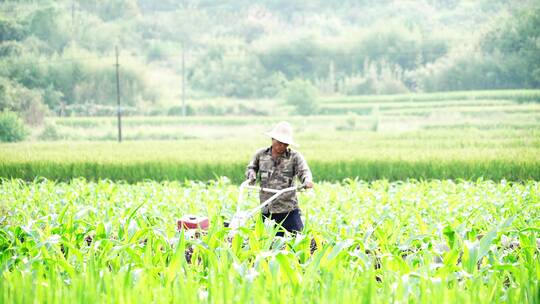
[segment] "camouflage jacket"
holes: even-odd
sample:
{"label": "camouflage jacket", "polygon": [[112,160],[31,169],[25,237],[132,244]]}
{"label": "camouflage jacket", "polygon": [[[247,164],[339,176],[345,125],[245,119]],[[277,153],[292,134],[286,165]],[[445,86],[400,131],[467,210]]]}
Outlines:
{"label": "camouflage jacket", "polygon": [[[308,165],[304,158],[300,153],[289,148],[280,156],[274,161],[272,157],[271,147],[259,149],[250,162],[247,167],[246,178],[251,170],[257,173],[262,187],[274,189],[281,189],[293,186],[295,176],[303,183],[312,181],[312,174]],[[261,211],[266,214],[271,213],[286,213],[299,208],[295,190],[283,194],[268,206]],[[265,201],[274,194],[261,191],[260,196],[261,203]]]}

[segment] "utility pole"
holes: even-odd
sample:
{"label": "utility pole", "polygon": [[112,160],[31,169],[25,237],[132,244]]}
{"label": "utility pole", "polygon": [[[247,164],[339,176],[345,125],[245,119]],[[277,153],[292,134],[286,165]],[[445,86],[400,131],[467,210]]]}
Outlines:
{"label": "utility pole", "polygon": [[185,53],[186,51],[185,44],[182,44],[182,97],[181,95],[182,101],[182,116],[185,117],[186,115],[185,92],[185,82],[186,84],[185,77]]}
{"label": "utility pole", "polygon": [[74,50],[74,45],[75,27],[74,23],[75,11],[75,0],[72,0],[71,5],[71,39],[70,43],[71,65],[71,94],[70,98],[72,99],[70,103],[73,103],[75,98],[75,77],[76,77],[75,73],[74,54],[73,56]]}
{"label": "utility pole", "polygon": [[329,84],[328,88],[330,89],[330,93],[333,94],[338,90],[336,90],[335,71],[335,67],[333,59],[330,63],[329,69],[329,73],[328,78]]}
{"label": "utility pole", "polygon": [[116,57],[116,77],[117,97],[117,105],[118,125],[118,142],[122,142],[121,118],[121,111],[120,98],[120,94],[119,65],[119,55],[118,46],[115,47]]}
{"label": "utility pole", "polygon": [[73,30],[74,23],[75,7],[75,0],[72,0],[72,5],[71,10],[72,8],[71,17],[71,24]]}

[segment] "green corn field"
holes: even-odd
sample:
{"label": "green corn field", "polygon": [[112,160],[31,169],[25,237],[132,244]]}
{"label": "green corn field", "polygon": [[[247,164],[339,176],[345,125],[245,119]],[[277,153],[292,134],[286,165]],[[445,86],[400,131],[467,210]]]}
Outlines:
{"label": "green corn field", "polygon": [[[539,257],[540,225],[540,184],[535,181],[524,182],[460,181],[443,180],[390,182],[386,180],[367,182],[349,179],[339,183],[320,183],[314,189],[298,194],[306,226],[302,235],[274,238],[275,229],[272,224],[255,217],[231,239],[223,223],[230,219],[237,207],[238,188],[225,178],[208,182],[162,182],[148,181],[131,184],[106,180],[95,182],[77,179],[64,183],[41,179],[28,183],[18,179],[3,180],[0,186],[0,227],[1,303],[96,303],[147,303],[196,302],[220,303],[243,302],[272,303],[290,301],[301,303],[309,302],[482,303],[537,303],[540,299],[540,261]],[[211,223],[208,233],[192,239],[176,229],[176,220],[186,214],[209,216]],[[248,208],[257,205],[256,195],[251,195],[239,207]]]}

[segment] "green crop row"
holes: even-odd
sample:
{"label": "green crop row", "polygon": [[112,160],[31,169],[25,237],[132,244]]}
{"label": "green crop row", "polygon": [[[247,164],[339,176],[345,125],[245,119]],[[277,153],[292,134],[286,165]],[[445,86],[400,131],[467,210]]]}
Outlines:
{"label": "green crop row", "polygon": [[[540,129],[524,129],[502,128],[490,130],[473,129],[457,130],[424,130],[396,133],[392,132],[332,131],[306,130],[295,139],[302,145],[296,148],[311,159],[330,161],[337,161],[355,159],[388,159],[419,160],[433,158],[474,160],[479,159],[523,159],[534,158],[540,147]],[[262,130],[244,138],[230,138],[211,140],[202,139],[175,141],[128,141],[120,143],[114,142],[34,142],[1,145],[0,162],[39,161],[45,160],[62,161],[96,160],[102,162],[147,161],[151,160],[164,161],[215,161],[219,162],[248,161],[256,149],[270,144],[270,138],[266,137]]]}
{"label": "green crop row", "polygon": [[[341,139],[345,136],[333,134],[335,130],[345,134],[343,131],[371,131],[371,133],[382,133],[379,137],[394,133],[401,134],[411,128],[421,130],[436,129],[443,132],[445,128],[454,131],[453,137],[462,138],[464,133],[457,130],[471,128],[494,131],[496,135],[505,129],[528,130],[538,129],[540,125],[540,112],[536,104],[503,107],[443,108],[429,110],[423,109],[403,109],[399,111],[390,110],[378,111],[378,114],[362,116],[350,113],[345,109],[339,110],[348,112],[348,115],[324,115],[304,117],[266,117],[262,118],[252,117],[193,117],[183,118],[161,117],[128,117],[123,120],[123,139],[128,140],[153,140],[222,139],[239,138],[248,139],[262,134],[272,128],[273,124],[282,119],[290,121],[302,138],[306,132],[317,133],[329,140]],[[117,138],[116,118],[58,118],[54,127],[56,136],[43,138],[40,130],[35,130],[33,136],[36,140],[111,141]],[[515,138],[523,138],[524,134],[517,134]],[[491,136],[486,133],[481,137]]]}
{"label": "green crop row", "polygon": [[345,114],[350,112],[362,115],[366,115],[375,113],[386,114],[395,114],[408,115],[406,114],[426,115],[439,112],[465,113],[479,113],[485,115],[492,115],[497,112],[510,114],[523,113],[534,115],[540,113],[540,105],[535,103],[533,104],[507,104],[495,105],[491,103],[484,104],[474,102],[469,105],[463,104],[452,104],[440,103],[438,106],[433,104],[426,106],[422,106],[422,104],[415,104],[407,107],[407,104],[386,106],[384,105],[357,103],[352,104],[340,103],[323,105],[320,109],[321,113],[331,115]]}
{"label": "green crop row", "polygon": [[[294,124],[305,122],[333,122],[343,117],[329,116],[324,116],[309,116],[305,117],[299,116],[265,117],[255,116],[211,116],[189,117],[156,116],[142,117],[124,117],[122,121],[123,125],[128,126],[169,126],[173,125],[180,126],[192,126],[197,125],[227,127],[251,125],[256,124],[271,125],[282,120],[287,120]],[[111,126],[116,126],[117,122],[117,117],[63,117],[51,119],[56,124],[62,126],[77,128],[81,128]]]}
{"label": "green crop row", "polygon": [[540,90],[491,90],[487,91],[463,91],[449,92],[427,93],[407,94],[385,95],[348,96],[326,98],[322,99],[322,103],[370,103],[375,102],[379,103],[392,102],[425,102],[442,101],[465,100],[481,100],[485,99],[494,100],[512,100],[518,102],[540,102]]}
{"label": "green crop row", "polygon": [[361,103],[328,103],[321,106],[319,110],[324,113],[328,112],[351,109],[358,112],[363,111],[369,112],[375,109],[379,111],[386,111],[390,110],[395,111],[416,109],[419,110],[442,110],[440,109],[452,110],[456,108],[460,109],[466,107],[495,107],[520,105],[521,104],[510,100],[450,100],[443,103],[439,101],[427,102],[386,102],[382,103],[378,102],[372,103],[365,102]]}
{"label": "green crop row", "polygon": [[[530,128],[476,128],[428,129],[403,133],[388,132],[336,131],[326,130],[324,126],[318,125],[318,129],[306,128],[298,134],[297,140],[302,146],[298,149],[306,158],[318,180],[333,181],[356,177],[366,180],[385,178],[392,180],[402,180],[408,178],[452,178],[475,179],[481,177],[497,180],[504,178],[514,180],[540,179],[540,133],[531,123]],[[254,152],[259,148],[269,145],[270,139],[266,137],[261,130],[243,138],[235,137],[214,140],[195,139],[167,141],[85,142],[21,143],[0,145],[0,177],[11,177],[31,180],[37,176],[65,180],[79,176],[94,179],[106,178],[116,180],[126,180],[132,182],[145,179],[168,180],[182,180],[186,179],[207,180],[220,176],[226,176],[238,183],[242,178],[244,169]],[[216,129],[224,134],[232,131]],[[256,128],[250,128],[247,132],[251,132]]]}
{"label": "green crop row", "polygon": [[[475,161],[435,159],[414,161],[400,160],[367,160],[320,161],[316,160],[310,161],[310,166],[317,181],[339,181],[349,178],[358,178],[364,180],[375,180],[379,179],[402,180],[411,178],[422,179],[458,179],[475,180],[479,178],[494,180],[540,180],[540,160],[511,160],[505,159],[497,160]],[[103,163],[91,161],[72,162],[66,161],[30,161],[24,162],[0,163],[0,176],[10,178],[21,178],[27,180],[32,180],[37,177],[44,177],[49,179],[66,181],[76,177],[82,177],[92,180],[107,179],[134,182],[150,179],[159,181],[168,180],[210,180],[224,175],[236,183],[243,181],[246,162],[188,162],[182,161],[174,162],[160,161]]]}

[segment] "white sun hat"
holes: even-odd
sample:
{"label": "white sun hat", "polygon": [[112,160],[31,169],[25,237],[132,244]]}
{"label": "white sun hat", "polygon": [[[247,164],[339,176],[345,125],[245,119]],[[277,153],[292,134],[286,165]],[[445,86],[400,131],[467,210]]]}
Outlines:
{"label": "white sun hat", "polygon": [[277,123],[272,130],[266,133],[265,134],[283,143],[291,145],[298,147],[299,145],[294,142],[293,137],[293,132],[292,127],[289,123],[285,121],[280,121],[282,122]]}

